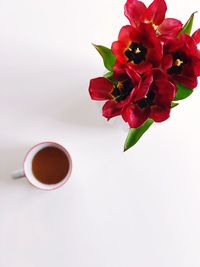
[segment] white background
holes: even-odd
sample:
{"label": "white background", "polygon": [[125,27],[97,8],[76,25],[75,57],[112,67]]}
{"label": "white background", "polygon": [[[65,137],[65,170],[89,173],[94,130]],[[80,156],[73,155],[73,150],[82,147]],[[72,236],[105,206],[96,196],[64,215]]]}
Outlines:
{"label": "white background", "polygon": [[[102,75],[104,68],[100,57],[91,45],[91,42],[108,46],[116,39],[119,29],[128,22],[123,15],[124,0],[79,1],[57,0],[0,0],[0,184],[0,267],[67,267],[200,267],[200,261],[200,104],[200,90],[196,89],[192,96],[173,110],[169,120],[161,124],[155,124],[134,148],[125,153],[122,152],[126,133],[122,127],[106,121],[100,114],[100,109],[96,103],[91,101],[88,94],[88,86],[90,78]],[[73,161],[73,173],[67,184],[60,189],[50,192],[45,192],[32,188],[25,179],[14,181],[10,178],[10,172],[21,166],[24,157],[28,149],[35,144],[47,140],[58,141],[70,151]],[[175,16],[185,22],[191,13],[199,9],[199,1],[168,0],[168,17]],[[196,14],[195,28],[200,27],[200,14]]]}

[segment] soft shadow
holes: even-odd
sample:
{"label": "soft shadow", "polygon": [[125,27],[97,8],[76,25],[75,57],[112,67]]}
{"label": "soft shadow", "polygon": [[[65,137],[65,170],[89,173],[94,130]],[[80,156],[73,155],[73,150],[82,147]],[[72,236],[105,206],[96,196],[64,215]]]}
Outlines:
{"label": "soft shadow", "polygon": [[[91,69],[79,64],[70,67],[64,66],[57,69],[53,68],[48,71],[43,70],[35,76],[33,77],[26,76],[25,85],[21,89],[21,86],[17,87],[18,93],[13,99],[12,104],[20,115],[20,112],[25,119],[28,113],[32,118],[39,117],[51,119],[58,122],[64,122],[65,124],[69,124],[73,126],[90,127],[98,128],[104,126],[106,127],[106,119],[102,115],[102,107],[105,101],[95,101],[91,100],[88,89],[89,85]],[[6,93],[6,99],[10,99],[11,91]],[[26,87],[28,83],[31,86]],[[25,116],[24,114],[24,110],[26,110]]]}
{"label": "soft shadow", "polygon": [[1,157],[3,161],[3,163],[0,170],[0,183],[1,187],[9,186],[10,187],[14,187],[18,188],[20,186],[27,187],[31,187],[27,181],[26,179],[13,179],[11,175],[13,171],[17,170],[22,168],[23,164],[23,160],[27,152],[30,147],[26,146],[20,146],[12,145],[14,146],[9,145],[8,147],[4,146],[5,147],[1,147]]}
{"label": "soft shadow", "polygon": [[[92,71],[87,69],[87,67],[80,67],[75,66],[73,71],[68,72],[69,77],[68,79],[68,83],[66,83],[66,77],[62,84],[62,88],[57,90],[58,96],[53,99],[47,99],[52,103],[51,106],[55,107],[53,116],[55,116],[55,119],[58,121],[75,126],[84,127],[90,127],[98,128],[106,125],[106,119],[102,115],[102,107],[105,101],[95,101],[91,100],[88,89],[89,85],[90,78],[88,74]],[[74,73],[78,73],[75,79],[74,77]]]}
{"label": "soft shadow", "polygon": [[82,127],[101,127],[106,125],[106,119],[102,116],[101,112],[102,108],[101,105],[91,101],[90,99],[83,98],[79,98],[72,102],[72,104],[67,107],[58,114],[57,118],[58,120],[66,123],[72,125],[76,125]]}

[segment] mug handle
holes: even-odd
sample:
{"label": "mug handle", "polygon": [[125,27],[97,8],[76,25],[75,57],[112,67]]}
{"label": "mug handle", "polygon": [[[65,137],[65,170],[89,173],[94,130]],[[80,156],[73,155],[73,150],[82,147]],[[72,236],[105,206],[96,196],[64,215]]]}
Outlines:
{"label": "mug handle", "polygon": [[14,171],[11,175],[13,179],[17,179],[25,177],[25,174],[23,169],[18,170]]}

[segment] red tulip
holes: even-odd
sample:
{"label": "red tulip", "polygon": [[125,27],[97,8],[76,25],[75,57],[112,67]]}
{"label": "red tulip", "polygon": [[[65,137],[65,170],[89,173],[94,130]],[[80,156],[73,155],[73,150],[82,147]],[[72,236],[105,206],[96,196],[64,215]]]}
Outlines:
{"label": "red tulip", "polygon": [[142,84],[136,89],[131,101],[124,108],[122,114],[124,120],[128,123],[131,128],[138,128],[149,118],[153,119],[156,122],[161,122],[169,118],[170,114],[171,106],[171,102],[173,101],[175,94],[175,87],[172,83],[168,81],[166,75],[158,69],[153,69],[153,81],[149,87],[148,85],[148,89],[145,93],[141,94],[141,88]]}
{"label": "red tulip", "polygon": [[179,39],[172,39],[165,43],[164,50],[163,64],[163,68],[166,72],[168,74],[168,78],[174,83],[179,83],[193,90],[197,85],[198,82],[196,77],[200,76],[200,52],[197,47],[198,42],[200,37],[200,32],[198,31],[191,37],[186,34],[182,34]]}
{"label": "red tulip", "polygon": [[165,14],[167,10],[167,8],[166,4],[164,0],[154,0],[147,9],[143,2],[136,0],[127,0],[126,4],[125,5],[125,15],[129,20],[132,26],[136,27],[140,25],[142,23],[146,23],[152,25],[158,36],[162,39],[167,39],[176,37],[180,31],[182,27],[182,23],[178,20],[173,18],[166,18],[165,20]]}
{"label": "red tulip", "polygon": [[129,102],[137,84],[139,83],[140,79],[141,79],[139,75],[137,74],[132,70],[128,70],[126,73],[123,69],[123,72],[115,73],[113,79],[114,77],[114,82],[112,82],[108,79],[103,77],[100,77],[93,79],[90,81],[89,90],[90,95],[93,100],[106,100],[106,102],[103,107],[103,116],[109,119],[116,116],[120,115],[124,106]]}
{"label": "red tulip", "polygon": [[157,37],[152,27],[147,24],[142,23],[136,28],[128,25],[123,27],[120,31],[117,41],[112,44],[112,51],[116,57],[118,62],[125,65],[130,66],[137,72],[141,74],[149,70],[153,67],[159,67],[162,57],[162,45],[161,41]]}
{"label": "red tulip", "polygon": [[192,37],[196,44],[197,46],[200,42],[200,29],[197,30],[193,33]]}
{"label": "red tulip", "polygon": [[132,69],[127,69],[126,71],[117,73],[114,74],[114,82],[111,82],[110,80],[103,77],[95,78],[90,81],[89,90],[90,95],[93,100],[106,100],[102,110],[103,116],[109,119],[116,116],[121,115],[122,112],[125,106],[128,105],[132,98],[133,94],[135,94],[136,87],[139,85],[141,91],[137,93],[137,95],[144,94],[148,91],[149,86],[152,81],[152,75],[147,75],[142,78]]}

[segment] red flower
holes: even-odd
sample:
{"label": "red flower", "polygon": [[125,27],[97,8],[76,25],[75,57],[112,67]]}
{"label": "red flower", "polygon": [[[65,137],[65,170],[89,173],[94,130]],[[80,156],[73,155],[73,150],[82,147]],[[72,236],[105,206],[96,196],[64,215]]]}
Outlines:
{"label": "red flower", "polygon": [[193,33],[192,37],[196,44],[197,46],[200,42],[200,29],[197,30]]}
{"label": "red flower", "polygon": [[166,4],[164,0],[154,0],[150,5],[148,8],[141,2],[137,0],[127,0],[126,4],[125,5],[125,15],[129,20],[132,26],[136,27],[140,25],[141,22],[151,24],[156,32],[160,37],[162,39],[167,39],[176,37],[180,31],[182,27],[182,23],[178,20],[173,18],[166,18],[165,20],[165,14],[167,10],[167,8]]}
{"label": "red flower", "polygon": [[175,94],[175,86],[166,79],[166,75],[158,69],[153,69],[153,81],[146,92],[143,91],[142,95],[140,85],[139,85],[134,94],[131,101],[123,110],[122,115],[124,120],[128,123],[131,128],[137,128],[141,126],[148,118],[152,118],[156,122],[161,122],[169,118],[170,114],[171,106],[171,102],[173,101]]}
{"label": "red flower", "polygon": [[176,39],[170,40],[165,44],[164,48],[163,67],[164,71],[168,74],[169,79],[174,83],[179,83],[189,88],[194,89],[197,85],[198,82],[196,77],[200,76],[200,52],[197,47],[197,43],[200,37],[200,31],[196,31],[192,37],[186,34],[181,35],[180,39]]}
{"label": "red flower", "polygon": [[162,43],[157,37],[152,27],[149,25],[141,23],[139,27],[135,28],[128,25],[121,28],[117,41],[112,44],[112,50],[118,62],[122,64],[130,65],[134,70],[141,74],[149,70],[153,67],[159,66],[162,58]]}
{"label": "red flower", "polygon": [[[200,76],[200,51],[198,48],[194,50],[196,50],[196,58],[198,58],[198,60],[196,60],[196,70],[197,76]],[[197,46],[200,42],[200,29],[197,30],[193,33],[192,38],[194,41],[196,45]]]}
{"label": "red flower", "polygon": [[113,82],[106,78],[102,77],[95,78],[90,81],[89,90],[90,95],[93,100],[107,100],[102,109],[103,116],[109,119],[116,116],[121,115],[123,109],[130,101],[137,85],[140,84],[140,90],[145,93],[148,89],[149,86],[152,81],[152,77],[150,76],[145,77],[144,81],[141,85],[141,77],[131,69],[128,69],[127,72],[115,73],[114,76],[115,81]]}

